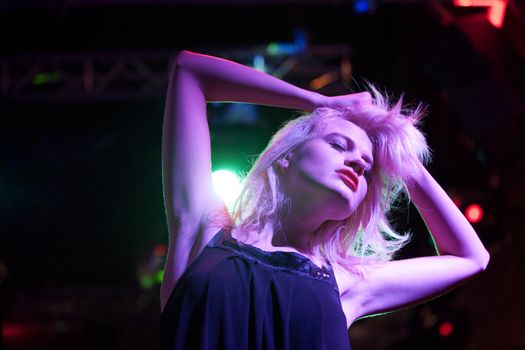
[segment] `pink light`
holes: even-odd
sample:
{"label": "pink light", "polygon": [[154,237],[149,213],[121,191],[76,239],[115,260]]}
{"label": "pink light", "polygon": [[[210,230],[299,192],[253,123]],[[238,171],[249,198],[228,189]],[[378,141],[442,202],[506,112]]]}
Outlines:
{"label": "pink light", "polygon": [[483,210],[481,206],[477,204],[470,204],[465,210],[465,215],[469,222],[473,223],[477,223],[481,221],[483,217]]}
{"label": "pink light", "polygon": [[503,24],[505,13],[506,8],[507,6],[508,0],[503,0],[498,2],[491,6],[488,10],[487,16],[489,21],[493,25],[497,28],[501,28]]}
{"label": "pink light", "polygon": [[472,1],[470,0],[454,0],[454,5],[458,6],[467,7],[472,6]]}
{"label": "pink light", "polygon": [[454,6],[469,7],[473,6],[484,7],[488,7],[487,14],[487,19],[493,26],[497,28],[501,28],[503,24],[506,8],[509,0],[453,0]]}
{"label": "pink light", "polygon": [[468,7],[472,6],[485,7],[489,7],[494,6],[494,4],[502,2],[502,0],[454,0],[454,4],[458,6],[463,6]]}

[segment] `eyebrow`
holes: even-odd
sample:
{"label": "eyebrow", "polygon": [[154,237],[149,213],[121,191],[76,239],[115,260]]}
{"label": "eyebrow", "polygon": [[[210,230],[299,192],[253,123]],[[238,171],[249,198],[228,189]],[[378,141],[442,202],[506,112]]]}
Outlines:
{"label": "eyebrow", "polygon": [[[347,144],[356,144],[356,142],[352,139],[347,136],[337,132],[333,132],[325,136],[328,136],[326,137],[333,136],[338,136],[343,138],[346,140]],[[373,157],[369,156],[365,154],[366,155],[362,155],[363,159],[366,162],[370,164],[374,163],[373,162]]]}

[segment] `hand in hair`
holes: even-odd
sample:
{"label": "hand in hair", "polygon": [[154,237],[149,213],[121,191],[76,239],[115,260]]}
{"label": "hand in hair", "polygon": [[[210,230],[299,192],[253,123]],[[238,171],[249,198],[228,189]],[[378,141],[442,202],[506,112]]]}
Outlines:
{"label": "hand in hair", "polygon": [[350,94],[329,97],[325,100],[327,104],[326,107],[337,108],[353,108],[359,106],[372,104],[372,95],[368,92],[362,92],[358,93],[354,93]]}

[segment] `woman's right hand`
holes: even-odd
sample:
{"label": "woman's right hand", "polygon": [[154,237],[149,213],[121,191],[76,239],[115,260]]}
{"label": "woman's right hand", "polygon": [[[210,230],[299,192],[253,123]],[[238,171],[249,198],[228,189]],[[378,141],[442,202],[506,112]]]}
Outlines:
{"label": "woman's right hand", "polygon": [[372,95],[368,92],[360,92],[356,93],[336,96],[328,97],[327,98],[325,107],[338,108],[354,108],[359,106],[368,105],[372,105]]}

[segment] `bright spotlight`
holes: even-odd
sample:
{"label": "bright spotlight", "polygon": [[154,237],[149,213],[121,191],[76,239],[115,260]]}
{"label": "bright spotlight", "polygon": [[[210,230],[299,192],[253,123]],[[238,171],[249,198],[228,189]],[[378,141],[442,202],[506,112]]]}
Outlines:
{"label": "bright spotlight", "polygon": [[477,204],[470,204],[465,210],[465,215],[469,222],[473,223],[477,223],[481,221],[483,218],[483,210],[481,206]]}
{"label": "bright spotlight", "polygon": [[217,170],[212,173],[212,179],[215,191],[219,195],[226,205],[230,210],[235,200],[240,193],[241,185],[238,176],[234,173],[228,170]]}

